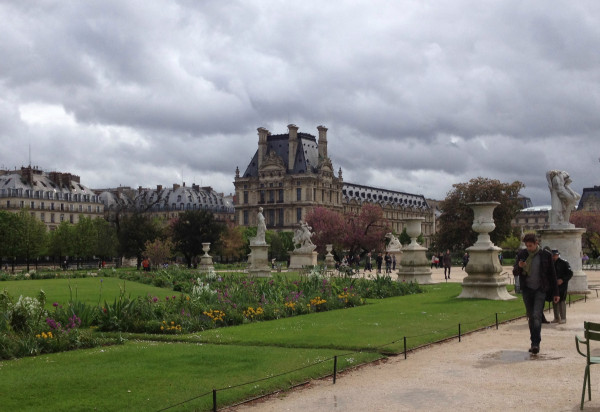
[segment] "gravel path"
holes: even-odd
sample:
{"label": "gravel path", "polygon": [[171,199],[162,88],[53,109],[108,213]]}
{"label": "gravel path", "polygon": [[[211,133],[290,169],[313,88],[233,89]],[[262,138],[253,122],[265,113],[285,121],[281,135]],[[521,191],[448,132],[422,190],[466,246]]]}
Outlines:
{"label": "gravel path", "polygon": [[[600,322],[600,300],[593,291],[586,301],[574,304],[567,308],[568,323],[543,325],[540,355],[529,355],[529,333],[526,321],[522,319],[490,329],[465,336],[459,344],[458,339],[409,353],[407,361],[401,356],[388,359],[378,364],[365,366],[338,376],[337,384],[333,385],[331,378],[313,381],[304,388],[290,391],[227,410],[234,411],[362,411],[504,410],[552,411],[578,411],[586,360],[575,351],[574,335],[582,335],[584,320]],[[600,367],[591,367],[592,400],[585,403],[584,411],[600,411]],[[600,284],[600,272],[588,272],[588,283]],[[438,270],[434,272],[434,280],[443,281],[443,275]],[[453,281],[460,281],[465,274],[453,273]],[[600,346],[593,352],[600,356]]]}

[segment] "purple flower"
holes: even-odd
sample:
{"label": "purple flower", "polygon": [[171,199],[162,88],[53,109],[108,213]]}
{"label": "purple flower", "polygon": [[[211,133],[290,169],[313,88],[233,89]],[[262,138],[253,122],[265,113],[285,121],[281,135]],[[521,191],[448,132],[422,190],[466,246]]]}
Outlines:
{"label": "purple flower", "polygon": [[158,299],[156,296],[152,298],[153,302],[157,302],[158,300]]}
{"label": "purple flower", "polygon": [[59,303],[58,302],[54,302],[53,305],[54,307],[58,307],[59,305]]}

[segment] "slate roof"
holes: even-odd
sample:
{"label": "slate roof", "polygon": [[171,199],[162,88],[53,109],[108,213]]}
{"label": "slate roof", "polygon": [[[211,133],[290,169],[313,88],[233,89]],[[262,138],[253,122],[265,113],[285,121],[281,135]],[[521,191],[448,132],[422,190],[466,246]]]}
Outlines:
{"label": "slate roof", "polygon": [[379,203],[383,205],[388,204],[398,207],[409,207],[426,210],[430,208],[423,195],[412,194],[367,186],[344,182],[342,188],[343,201],[347,203],[353,199],[359,203],[367,202],[370,203]]}
{"label": "slate roof", "polygon": [[596,202],[600,201],[600,186],[595,186],[591,188],[584,188],[583,191],[580,201],[578,205],[577,210],[582,210],[587,202],[592,201],[592,202],[596,201]]}
{"label": "slate roof", "polygon": [[[306,133],[298,132],[298,142],[293,171],[286,171],[291,174],[298,174],[310,172],[316,172],[319,160],[318,153],[318,145],[315,136]],[[289,169],[289,134],[267,135],[267,154],[274,152],[283,159],[286,169]],[[257,149],[242,177],[258,177],[258,149]]]}

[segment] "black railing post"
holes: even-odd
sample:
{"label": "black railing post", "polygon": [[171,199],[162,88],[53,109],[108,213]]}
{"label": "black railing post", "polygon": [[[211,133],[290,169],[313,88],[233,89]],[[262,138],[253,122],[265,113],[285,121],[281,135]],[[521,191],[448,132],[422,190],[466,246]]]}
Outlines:
{"label": "black railing post", "polygon": [[334,363],[333,380],[333,384],[337,383],[336,382],[337,368],[337,356],[338,355],[334,356]]}
{"label": "black railing post", "polygon": [[213,412],[217,412],[217,390],[215,389],[213,389]]}
{"label": "black railing post", "polygon": [[495,314],[496,322],[496,328],[498,331],[498,313]]}
{"label": "black railing post", "polygon": [[461,341],[461,325],[459,322],[458,327],[458,337],[460,343]]}
{"label": "black railing post", "polygon": [[404,359],[407,359],[407,339],[405,335],[403,339],[404,343]]}

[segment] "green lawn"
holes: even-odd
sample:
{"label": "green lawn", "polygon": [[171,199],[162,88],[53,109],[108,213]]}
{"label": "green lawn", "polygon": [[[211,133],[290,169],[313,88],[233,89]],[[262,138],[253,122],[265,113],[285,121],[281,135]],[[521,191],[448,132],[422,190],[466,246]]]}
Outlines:
{"label": "green lawn", "polygon": [[[0,397],[3,411],[20,410],[36,411],[59,410],[69,411],[80,410],[159,410],[217,389],[222,389],[304,367],[331,357],[340,352],[333,350],[271,348],[233,345],[223,346],[176,343],[129,342],[124,345],[61,353],[1,362],[0,367]],[[218,405],[223,406],[250,397],[283,389],[312,377],[321,377],[333,371],[333,361],[329,360],[315,366],[282,376],[233,389],[218,391]],[[212,406],[212,392],[208,395],[170,410],[176,411],[191,410],[209,410]],[[338,369],[379,358],[377,354],[353,354],[338,359]]]}
{"label": "green lawn", "polygon": [[10,281],[0,282],[0,290],[6,289],[14,298],[20,295],[36,297],[41,290],[45,290],[47,305],[51,307],[53,302],[65,304],[72,300],[94,305],[106,301],[110,303],[119,296],[121,289],[125,289],[125,294],[133,297],[151,295],[161,298],[179,294],[168,289],[156,287],[135,282],[126,281],[111,277],[105,278],[97,277],[93,278],[53,279],[45,279]]}
{"label": "green lawn", "polygon": [[[197,334],[160,336],[124,334],[129,340],[125,345],[76,351],[1,362],[0,367],[0,397],[3,410],[158,410],[209,392],[214,388],[221,389],[290,371],[339,354],[339,368],[381,358],[385,353],[401,353],[404,335],[410,348],[456,335],[460,322],[464,332],[494,323],[497,312],[501,321],[524,315],[521,298],[510,301],[495,301],[472,299],[456,299],[461,290],[461,284],[450,283],[426,286],[426,293],[379,300],[370,300],[368,305],[353,308],[209,330]],[[284,388],[310,378],[332,373],[332,360],[291,374],[218,392],[219,407],[261,394]],[[46,291],[49,301],[67,302],[70,298],[68,280],[32,280],[0,283],[14,295],[36,295],[40,288]],[[100,278],[70,279],[74,299],[77,288],[79,301],[98,302]],[[149,294],[159,296],[171,294],[168,290],[127,281],[125,288],[132,296]],[[118,295],[124,281],[112,278],[103,278],[103,299],[111,300]],[[212,394],[203,397],[169,410],[209,410],[212,405]]]}

